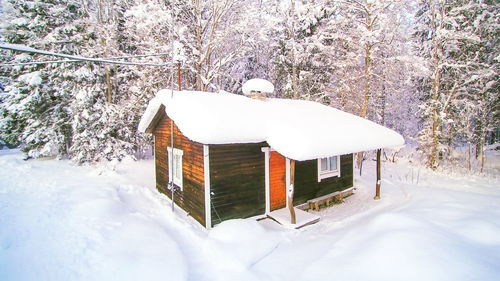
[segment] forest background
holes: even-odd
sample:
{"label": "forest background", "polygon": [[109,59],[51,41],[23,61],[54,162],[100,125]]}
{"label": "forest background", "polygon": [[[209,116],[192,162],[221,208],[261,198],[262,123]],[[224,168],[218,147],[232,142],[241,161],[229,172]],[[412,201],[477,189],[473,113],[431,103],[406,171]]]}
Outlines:
{"label": "forest background", "polygon": [[500,3],[494,0],[313,0],[309,1],[243,0],[0,0],[0,43],[18,44],[56,53],[155,64],[163,66],[138,66],[66,61],[41,55],[1,50],[0,82],[5,89],[0,95],[0,140],[13,145],[21,144],[28,157],[50,157],[69,158],[79,164],[128,157],[143,158],[150,152],[151,136],[137,132],[138,122],[148,102],[159,89],[176,87],[177,63],[181,64],[183,90],[224,91],[240,94],[242,83],[252,78],[264,78],[275,84],[275,97],[312,100],[350,112],[398,131],[415,150],[411,157],[434,169],[458,164],[471,171],[483,171],[485,146],[499,141]]}

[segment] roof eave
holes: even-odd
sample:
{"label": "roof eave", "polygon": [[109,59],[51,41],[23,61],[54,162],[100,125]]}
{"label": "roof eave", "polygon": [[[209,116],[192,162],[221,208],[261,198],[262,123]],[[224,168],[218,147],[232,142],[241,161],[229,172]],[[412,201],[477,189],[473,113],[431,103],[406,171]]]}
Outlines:
{"label": "roof eave", "polygon": [[165,111],[165,107],[164,105],[160,105],[155,115],[149,124],[145,131],[147,133],[153,133],[154,130],[162,118],[166,115]]}

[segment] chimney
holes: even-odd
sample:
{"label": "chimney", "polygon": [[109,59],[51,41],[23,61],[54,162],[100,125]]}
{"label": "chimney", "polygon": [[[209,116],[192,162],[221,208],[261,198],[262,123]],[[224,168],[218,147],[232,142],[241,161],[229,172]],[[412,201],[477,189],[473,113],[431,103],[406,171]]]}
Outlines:
{"label": "chimney", "polygon": [[272,94],[274,91],[274,85],[270,82],[264,79],[254,78],[256,79],[251,79],[244,83],[242,87],[243,94],[251,98],[259,100],[264,100],[266,99],[268,94]]}

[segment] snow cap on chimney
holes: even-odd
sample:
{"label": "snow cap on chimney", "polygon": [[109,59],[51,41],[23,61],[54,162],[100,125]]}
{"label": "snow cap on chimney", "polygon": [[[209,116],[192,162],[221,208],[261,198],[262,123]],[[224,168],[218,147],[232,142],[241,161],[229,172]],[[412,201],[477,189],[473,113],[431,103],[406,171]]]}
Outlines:
{"label": "snow cap on chimney", "polygon": [[251,97],[251,98],[263,100],[266,98],[267,94],[272,94],[274,91],[274,85],[270,82],[264,79],[254,78],[256,79],[251,79],[244,83],[242,87],[242,92],[243,90],[244,95]]}

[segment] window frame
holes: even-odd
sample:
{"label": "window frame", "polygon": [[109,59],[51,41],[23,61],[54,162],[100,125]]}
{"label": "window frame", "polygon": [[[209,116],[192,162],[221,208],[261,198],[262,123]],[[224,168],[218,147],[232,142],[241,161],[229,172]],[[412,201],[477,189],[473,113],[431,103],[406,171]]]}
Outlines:
{"label": "window frame", "polygon": [[[173,184],[177,185],[180,189],[182,192],[183,188],[183,162],[182,158],[183,154],[183,150],[175,148],[173,148],[173,154],[172,153],[172,147],[167,147],[168,157],[167,162],[168,160],[168,171],[169,179],[172,179]],[[173,169],[174,167],[179,169],[177,169]],[[178,170],[178,173],[175,172],[177,170]],[[169,165],[172,163],[174,165]],[[172,173],[174,170],[174,175]]]}
{"label": "window frame", "polygon": [[[341,173],[340,172],[340,155],[335,155],[337,156],[333,156],[320,158],[317,159],[318,178],[318,182],[319,182],[323,179],[334,177],[340,177]],[[336,157],[336,160],[337,166],[335,170],[332,170],[322,171],[321,167],[321,163],[322,159],[327,159],[328,163],[330,160],[328,159],[335,157]]]}

